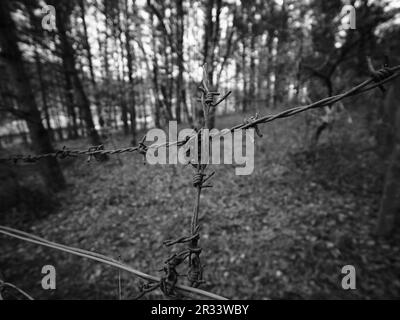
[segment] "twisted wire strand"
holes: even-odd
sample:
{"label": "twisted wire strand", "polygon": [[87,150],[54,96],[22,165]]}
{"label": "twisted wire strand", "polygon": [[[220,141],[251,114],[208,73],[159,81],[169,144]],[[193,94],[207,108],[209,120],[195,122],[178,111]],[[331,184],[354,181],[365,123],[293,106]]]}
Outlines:
{"label": "twisted wire strand", "polygon": [[112,262],[120,263],[120,261],[104,255],[90,251],[74,247],[61,244],[50,241],[43,238],[23,231],[8,227],[4,226],[0,226],[0,231],[2,230],[8,232],[33,239],[48,244],[57,246],[61,248],[73,250],[80,253],[87,255],[92,255],[92,256],[111,261]]}
{"label": "twisted wire strand", "polygon": [[[305,111],[310,109],[332,105],[337,102],[347,97],[359,94],[373,89],[395,78],[400,75],[400,73],[395,73],[395,71],[400,70],[400,65],[395,67],[386,69],[391,71],[390,75],[386,73],[387,78],[381,79],[377,83],[374,78],[369,79],[341,94],[336,95],[328,97],[318,101],[305,106],[301,106],[288,109],[274,115],[268,115],[260,118],[248,124],[243,124],[236,126],[231,129],[232,131],[236,129],[246,129],[255,125],[259,124],[263,124],[281,118],[285,118]],[[376,83],[366,88],[364,88],[368,85],[372,83],[372,81]]]}
{"label": "twisted wire strand", "polygon": [[[199,164],[195,166],[195,173],[193,179],[193,185],[196,189],[196,193],[190,228],[190,236],[186,236],[173,240],[164,241],[165,246],[171,246],[176,244],[189,243],[188,248],[179,250],[179,253],[175,253],[164,262],[164,269],[165,274],[161,279],[160,288],[165,295],[172,297],[177,297],[174,290],[178,281],[178,275],[176,268],[188,258],[189,268],[187,275],[187,279],[192,287],[196,287],[205,281],[202,280],[202,268],[200,260],[200,254],[202,250],[198,245],[200,236],[198,231],[200,227],[198,221],[200,202],[200,195],[205,181],[207,164]],[[207,76],[207,63],[203,67],[203,78],[200,87],[198,88],[201,92],[201,96],[198,100],[202,106],[204,118],[204,128],[208,130],[208,116],[211,107],[214,107],[228,97],[230,91],[226,94],[218,102],[214,104],[214,97],[221,94],[218,92],[213,92],[209,91]],[[201,136],[203,127],[196,133],[195,137]],[[192,140],[189,137],[188,141]]]}
{"label": "twisted wire strand", "polygon": [[[112,258],[93,252],[64,245],[59,244],[16,229],[0,226],[0,233],[4,235],[28,242],[47,247],[72,254],[74,255],[83,257],[115,267],[135,275],[143,279],[153,283],[156,282],[160,282],[160,278],[155,276],[150,275],[137,270]],[[199,289],[177,284],[175,287],[182,291],[211,299],[220,300],[228,300],[225,297]]]}
{"label": "twisted wire strand", "polygon": [[[264,124],[273,121],[277,119],[289,117],[307,110],[332,105],[337,102],[348,97],[357,95],[374,89],[394,79],[400,75],[400,65],[389,68],[388,67],[379,70],[367,80],[343,93],[328,97],[304,106],[299,106],[285,110],[276,114],[263,116],[256,119],[253,117],[252,121],[246,121],[232,127],[228,130],[223,130],[213,137],[222,136],[239,129],[243,130],[254,127],[258,124]],[[30,162],[35,162],[45,158],[51,157],[63,159],[68,157],[106,155],[113,155],[117,154],[139,152],[144,150],[139,144],[138,146],[129,147],[110,150],[103,150],[98,148],[94,150],[71,150],[64,148],[54,152],[36,155],[15,155],[5,158],[0,158],[0,162],[7,162],[11,161],[15,163],[19,161]],[[159,148],[177,145],[182,146],[196,138],[198,135],[197,133],[185,139],[152,145],[148,146],[146,151],[150,149],[158,150]],[[220,104],[230,93],[229,92],[214,105]]]}

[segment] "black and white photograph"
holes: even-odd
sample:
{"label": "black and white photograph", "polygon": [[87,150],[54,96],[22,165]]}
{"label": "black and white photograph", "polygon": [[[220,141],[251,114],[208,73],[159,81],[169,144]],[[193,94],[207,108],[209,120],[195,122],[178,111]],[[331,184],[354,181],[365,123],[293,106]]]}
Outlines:
{"label": "black and white photograph", "polygon": [[[265,312],[273,300],[400,300],[400,0],[0,0],[0,301],[0,309],[13,300],[128,300],[145,308],[135,311],[159,319],[226,315],[247,317],[256,312]],[[263,304],[251,305],[253,300],[263,300]]]}

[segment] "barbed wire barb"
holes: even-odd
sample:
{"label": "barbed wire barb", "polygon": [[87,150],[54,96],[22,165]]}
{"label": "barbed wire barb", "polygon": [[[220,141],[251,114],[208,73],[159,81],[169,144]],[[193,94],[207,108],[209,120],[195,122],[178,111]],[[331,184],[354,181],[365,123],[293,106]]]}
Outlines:
{"label": "barbed wire barb", "polygon": [[[348,97],[357,95],[374,89],[394,79],[400,75],[400,65],[392,67],[386,66],[372,73],[370,79],[365,81],[343,93],[328,97],[304,106],[300,106],[288,109],[276,114],[272,115],[250,117],[250,119],[232,127],[228,130],[224,131],[221,135],[237,130],[244,130],[252,127],[257,131],[256,126],[259,124],[264,124],[282,118],[286,118],[311,109],[323,107],[333,104]],[[137,152],[141,154],[145,154],[144,152],[151,148],[156,150],[163,147],[168,147],[174,145],[183,146],[197,137],[194,135],[181,140],[159,144],[155,144],[148,146],[144,145],[144,141],[142,141],[136,146],[121,148],[110,150],[101,149],[100,146],[94,147],[84,150],[68,150],[65,146],[60,150],[56,150],[55,152],[35,155],[12,155],[6,158],[0,158],[0,163],[5,163],[10,162],[16,164],[20,162],[32,163],[48,157],[63,159],[70,157],[84,156],[111,155]],[[203,104],[211,98],[209,91],[207,99],[204,94],[200,100]],[[229,96],[230,91],[213,106],[215,106],[220,103]]]}

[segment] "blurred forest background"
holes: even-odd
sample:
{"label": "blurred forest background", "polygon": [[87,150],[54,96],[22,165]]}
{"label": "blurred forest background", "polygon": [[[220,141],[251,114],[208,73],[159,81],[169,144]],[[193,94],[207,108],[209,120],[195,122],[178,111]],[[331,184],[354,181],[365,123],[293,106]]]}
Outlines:
{"label": "blurred forest background", "polygon": [[[135,145],[150,127],[166,127],[169,120],[177,120],[182,127],[200,128],[203,119],[197,91],[202,75],[201,66],[207,63],[211,89],[224,93],[232,89],[232,95],[214,110],[208,122],[211,127],[225,128],[242,122],[244,118],[258,113],[262,115],[309,103],[344,91],[368,78],[367,56],[377,68],[388,62],[391,67],[400,63],[400,1],[238,0],[68,0],[0,0],[0,156],[47,153],[64,147],[82,149],[103,144],[107,149]],[[203,253],[206,264],[206,289],[235,298],[398,298],[400,294],[400,251],[397,225],[400,221],[400,82],[398,78],[387,85],[384,91],[376,90],[320,110],[315,110],[262,127],[264,138],[257,140],[255,173],[248,177],[236,177],[232,166],[218,166],[213,189],[202,195]],[[122,155],[87,164],[84,160],[46,158],[34,164],[0,163],[0,223],[30,231],[52,240],[108,254],[144,271],[155,274],[166,255],[161,242],[173,235],[185,234],[192,208],[189,170],[179,166],[144,166],[140,156]],[[73,257],[2,237],[0,244],[0,277],[29,290],[36,298],[116,298],[116,270]],[[46,263],[55,265],[58,271],[57,291],[46,292],[40,288],[40,269]],[[358,271],[357,291],[343,291],[340,286],[340,269],[347,264],[355,264]],[[342,9],[348,3],[356,9],[356,29],[349,29]],[[136,289],[137,280],[123,274],[124,297],[128,298]],[[55,7],[55,27],[51,30],[42,26],[49,18],[46,4]]]}

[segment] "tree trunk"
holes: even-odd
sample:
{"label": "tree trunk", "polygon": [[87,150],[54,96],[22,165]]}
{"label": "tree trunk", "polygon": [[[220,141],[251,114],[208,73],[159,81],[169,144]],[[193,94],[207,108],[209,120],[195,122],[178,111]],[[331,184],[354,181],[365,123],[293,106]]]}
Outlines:
{"label": "tree trunk", "polygon": [[266,75],[266,97],[265,95],[266,103],[266,108],[268,108],[272,107],[272,96],[271,92],[272,86],[271,76],[273,71],[272,65],[273,57],[273,30],[269,29],[268,33],[267,44],[267,50],[266,69],[265,73]]}
{"label": "tree trunk", "polygon": [[128,5],[127,0],[125,0],[125,18],[126,16],[125,33],[126,45],[128,73],[129,84],[130,90],[129,89],[131,105],[129,109],[131,128],[132,140],[132,144],[135,145],[137,141],[137,130],[136,109],[136,105],[135,88],[134,90],[135,85],[133,77],[133,61],[130,42],[131,42],[131,38],[129,28],[129,16]]}
{"label": "tree trunk", "polygon": [[391,235],[395,228],[400,226],[400,142],[397,142],[391,155],[386,173],[384,188],[379,211],[378,230],[378,234],[385,236]]}
{"label": "tree trunk", "polygon": [[37,71],[40,88],[43,111],[44,111],[45,118],[47,130],[49,134],[50,139],[54,139],[53,131],[50,120],[49,109],[47,98],[46,86],[44,82],[43,75],[42,65],[40,59],[40,57],[36,48],[35,49],[35,60]]}
{"label": "tree trunk", "polygon": [[94,96],[95,100],[96,108],[98,116],[99,122],[100,127],[103,127],[104,123],[104,121],[102,117],[101,106],[98,94],[97,85],[94,73],[93,62],[90,44],[89,44],[87,28],[86,20],[85,15],[85,9],[84,0],[80,0],[79,3],[81,11],[81,15],[84,34],[84,45],[87,53],[87,57],[89,66],[90,77]]}
{"label": "tree trunk", "polygon": [[115,41],[117,46],[119,41],[119,43],[121,58],[122,58],[121,73],[119,72],[120,66],[118,61],[118,76],[119,90],[121,109],[121,119],[123,123],[123,131],[126,136],[129,134],[128,113],[128,109],[126,97],[126,92],[125,71],[125,67],[123,63],[125,60],[124,49],[122,35],[123,31],[121,25],[120,16],[118,13],[118,39]]}
{"label": "tree trunk", "polygon": [[[164,103],[166,116],[166,120],[168,121],[173,119],[172,108],[172,102],[173,82],[171,76],[172,74],[171,59],[167,50],[163,50],[164,52],[164,65],[165,73],[161,81],[161,92],[163,96]],[[162,38],[162,47],[165,48],[168,46],[167,36],[164,34]]]}
{"label": "tree trunk", "polygon": [[118,75],[119,91],[120,98],[121,112],[121,119],[123,123],[123,129],[124,135],[128,135],[129,133],[128,114],[128,110],[125,97],[125,92],[126,88],[124,79],[121,76],[118,71]]}
{"label": "tree trunk", "polygon": [[[205,36],[204,40],[203,57],[203,62],[207,63],[208,69],[208,76],[210,85],[212,90],[216,90],[218,88],[213,88],[214,84],[214,69],[215,49],[218,43],[219,37],[220,21],[220,17],[222,2],[221,0],[208,0],[206,6]],[[208,127],[212,129],[215,125],[215,108],[211,108],[208,118]],[[216,15],[215,22],[213,22],[213,12],[215,3],[216,5]]]}
{"label": "tree trunk", "polygon": [[387,144],[386,149],[391,150],[391,153],[389,159],[379,213],[378,227],[377,228],[378,234],[386,236],[391,234],[395,229],[396,227],[400,227],[400,113],[399,104],[400,78],[397,78],[389,90],[384,101],[384,110],[387,130],[385,133],[385,143]]}
{"label": "tree trunk", "polygon": [[248,85],[246,67],[247,69],[246,60],[246,56],[247,58],[246,52],[246,48],[247,48],[246,44],[246,40],[243,36],[242,43],[242,72],[243,82],[242,101],[242,111],[243,113],[247,112],[248,106]]}
{"label": "tree trunk", "polygon": [[152,12],[150,15],[151,17],[150,22],[151,20],[152,37],[152,41],[153,57],[152,61],[153,65],[153,77],[152,77],[155,94],[155,115],[154,113],[155,121],[155,127],[160,129],[161,125],[161,119],[162,102],[160,97],[161,95],[159,83],[159,70],[157,56],[158,51],[156,38],[156,34],[153,25],[154,19],[154,15]]}
{"label": "tree trunk", "polygon": [[177,36],[177,46],[176,44],[177,55],[178,75],[176,89],[176,119],[178,123],[181,122],[181,108],[185,101],[185,92],[183,80],[184,67],[183,62],[183,44],[184,26],[183,19],[184,21],[183,0],[176,0],[177,12],[177,28],[176,32]]}
{"label": "tree trunk", "polygon": [[255,95],[255,85],[256,73],[255,56],[256,52],[255,51],[255,39],[256,41],[254,34],[251,34],[250,45],[250,68],[249,91],[248,98],[250,102],[251,111],[253,111],[256,104],[255,103],[256,98]]}
{"label": "tree trunk", "polygon": [[62,50],[62,57],[63,63],[71,80],[75,90],[75,95],[77,104],[79,107],[83,118],[85,122],[88,135],[92,144],[97,146],[101,144],[100,138],[95,128],[91,111],[90,104],[76,69],[74,52],[67,34],[67,29],[69,17],[64,7],[64,3],[54,2],[53,4],[56,8],[56,23],[60,38]]}
{"label": "tree trunk", "polygon": [[[29,79],[30,78],[25,70],[22,55],[18,46],[16,28],[15,24],[11,17],[10,0],[2,0],[0,3],[0,42],[2,49],[2,55],[7,62],[7,67],[10,77],[13,81],[19,98],[21,108],[27,113],[26,119],[33,147],[36,153],[45,153],[54,152],[50,140],[48,132],[43,126],[40,113],[36,104],[34,94]],[[55,158],[50,157],[42,159],[39,164],[40,170],[47,186],[53,190],[57,191],[66,187],[65,180],[59,165]]]}
{"label": "tree trunk", "polygon": [[77,139],[79,136],[77,118],[74,102],[73,88],[70,76],[66,68],[66,66],[64,62],[63,65],[63,73],[65,86],[63,88],[65,98],[65,102],[69,119],[68,120],[68,138],[71,139]]}

